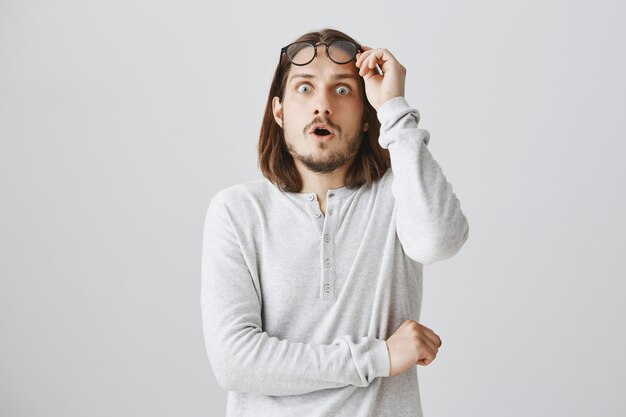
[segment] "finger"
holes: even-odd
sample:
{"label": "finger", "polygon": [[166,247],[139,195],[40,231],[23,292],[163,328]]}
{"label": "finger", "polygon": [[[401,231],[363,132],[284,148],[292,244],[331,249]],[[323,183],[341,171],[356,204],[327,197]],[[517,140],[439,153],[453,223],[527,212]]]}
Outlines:
{"label": "finger", "polygon": [[365,59],[360,67],[359,71],[359,75],[363,76],[366,79],[378,74],[377,70],[375,69],[376,67],[377,60],[375,60],[373,55],[370,55],[369,57]]}
{"label": "finger", "polygon": [[383,63],[376,54],[375,51],[367,56],[360,59],[358,66],[360,69],[359,74],[367,78],[370,73],[372,73],[372,76],[380,74],[376,68],[377,64],[383,65]]}
{"label": "finger", "polygon": [[386,62],[394,61],[397,62],[396,58],[386,49],[385,48],[381,48],[373,51],[372,54],[373,57],[369,59],[375,59],[377,64],[381,64],[381,67],[385,65]]}
{"label": "finger", "polygon": [[368,56],[362,59],[362,63],[360,67],[361,69],[360,74],[366,76],[372,72],[373,72],[373,75],[378,75],[378,72],[375,70],[376,66],[379,62],[379,60],[376,54],[376,51],[372,51]]}
{"label": "finger", "polygon": [[430,354],[426,354],[423,358],[420,358],[417,362],[417,364],[425,366],[431,363],[435,358],[435,356]]}
{"label": "finger", "polygon": [[366,77],[371,71],[370,64],[371,56],[364,58],[360,66],[359,67],[359,75]]}
{"label": "finger", "polygon": [[370,50],[371,51],[366,51],[362,53],[358,53],[357,56],[356,64],[359,68],[360,67],[363,61],[370,55],[372,51]]}
{"label": "finger", "polygon": [[438,348],[441,347],[442,343],[441,338],[432,330],[428,328],[426,328],[424,333],[427,338]]}
{"label": "finger", "polygon": [[367,61],[365,61],[364,64],[359,67],[359,75],[364,77],[370,72],[370,68],[366,65],[367,63]]}
{"label": "finger", "polygon": [[394,58],[383,49],[380,49],[375,51],[372,55],[372,59],[374,60],[374,65],[377,63],[383,64],[387,61],[388,61]]}
{"label": "finger", "polygon": [[377,62],[377,58],[376,54],[371,54],[366,61],[366,63],[365,63],[368,68],[374,68]]}
{"label": "finger", "polygon": [[359,72],[359,76],[360,74],[364,79],[368,79],[375,76],[380,75],[376,68],[376,65],[374,69],[368,67],[365,64]]}
{"label": "finger", "polygon": [[420,323],[420,326],[422,330],[420,333],[421,333],[421,339],[427,340],[430,344],[432,346],[437,349],[441,346],[442,343],[440,337],[431,329],[427,327]]}
{"label": "finger", "polygon": [[440,346],[441,342],[441,341],[438,335],[431,329],[427,327],[422,325],[422,331],[421,333],[424,339],[427,339],[433,346],[438,347]]}
{"label": "finger", "polygon": [[389,59],[397,60],[395,56],[388,50],[389,49],[384,48],[381,50],[384,51],[385,55],[386,55],[391,58]]}
{"label": "finger", "polygon": [[422,336],[420,339],[423,345],[430,351],[434,354],[436,355],[438,352],[437,344],[432,340],[430,338]]}
{"label": "finger", "polygon": [[357,60],[359,63],[360,64],[369,56],[374,52],[378,50],[368,47],[362,48],[363,50],[363,52],[358,52],[357,55]]}

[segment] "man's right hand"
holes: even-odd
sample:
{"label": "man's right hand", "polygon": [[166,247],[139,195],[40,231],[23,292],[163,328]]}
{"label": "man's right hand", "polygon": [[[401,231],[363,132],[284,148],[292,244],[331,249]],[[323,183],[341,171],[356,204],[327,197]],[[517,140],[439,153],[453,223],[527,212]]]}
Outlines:
{"label": "man's right hand", "polygon": [[413,320],[405,320],[395,333],[386,340],[390,356],[391,364],[390,376],[398,375],[408,370],[411,366],[418,365],[426,366],[432,362],[435,358],[439,348],[442,344],[441,338],[430,329]]}

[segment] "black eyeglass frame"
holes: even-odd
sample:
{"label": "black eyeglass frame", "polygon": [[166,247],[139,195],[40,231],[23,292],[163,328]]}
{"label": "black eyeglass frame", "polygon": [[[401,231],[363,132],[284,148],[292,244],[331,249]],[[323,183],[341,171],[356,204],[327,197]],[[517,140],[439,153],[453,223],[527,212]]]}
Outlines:
{"label": "black eyeglass frame", "polygon": [[[328,43],[322,42],[318,42],[316,45],[309,41],[299,41],[293,42],[281,48],[280,58],[282,58],[282,54],[284,53],[291,64],[299,66],[307,65],[314,60],[317,56],[317,47],[322,44],[325,45],[325,52],[329,59],[333,62],[340,65],[349,63],[355,58],[357,53],[363,52],[361,46],[352,42],[346,40],[338,39]],[[312,57],[307,63],[301,64],[294,63],[287,53],[287,49],[291,46],[298,43],[305,43],[311,45],[314,49],[314,53]],[[351,59],[345,62],[337,62],[330,56],[329,51],[329,47],[336,42],[340,42],[347,43],[355,47],[355,52]]]}
{"label": "black eyeglass frame", "polygon": [[[299,41],[293,42],[281,48],[280,53],[278,69],[278,80],[281,80],[283,70],[281,61],[283,53],[286,55],[289,62],[294,65],[299,66],[303,66],[308,64],[314,60],[317,56],[317,46],[323,44],[325,45],[326,54],[331,61],[341,65],[346,64],[350,62],[355,58],[357,53],[363,52],[361,45],[345,40],[341,39],[336,40],[332,41],[328,44],[324,42],[318,42],[316,45],[309,41]],[[293,63],[290,57],[286,52],[288,48],[292,45],[297,43],[306,43],[314,47],[315,52],[311,60],[304,64],[297,64]],[[356,47],[357,52],[355,54],[350,60],[344,63],[338,63],[331,58],[328,50],[330,45],[334,43],[339,41],[348,43]]]}

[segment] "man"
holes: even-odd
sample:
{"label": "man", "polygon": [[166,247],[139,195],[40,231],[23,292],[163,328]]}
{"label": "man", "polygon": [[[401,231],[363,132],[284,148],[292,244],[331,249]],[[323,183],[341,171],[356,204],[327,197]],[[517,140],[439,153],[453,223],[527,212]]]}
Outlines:
{"label": "man", "polygon": [[387,49],[359,45],[354,39],[334,29],[305,34],[283,49],[269,95],[259,142],[259,162],[265,178],[223,189],[211,199],[204,223],[201,297],[203,328],[208,356],[218,383],[228,391],[227,416],[421,416],[422,412],[415,364],[426,366],[434,360],[442,341],[432,330],[418,323],[421,306],[423,265],[451,258],[468,239],[469,227],[458,200],[441,169],[428,150],[429,132],[418,128],[419,112],[408,105],[404,93],[406,70]]}

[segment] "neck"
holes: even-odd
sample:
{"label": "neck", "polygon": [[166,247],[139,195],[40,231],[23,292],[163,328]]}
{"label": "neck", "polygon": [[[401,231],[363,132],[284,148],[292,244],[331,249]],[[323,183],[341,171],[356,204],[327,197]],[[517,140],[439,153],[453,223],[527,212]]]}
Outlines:
{"label": "neck", "polygon": [[318,199],[322,200],[325,199],[328,190],[343,187],[345,184],[345,179],[348,168],[348,166],[342,167],[330,173],[316,173],[296,164],[303,183],[300,193],[317,193]]}

